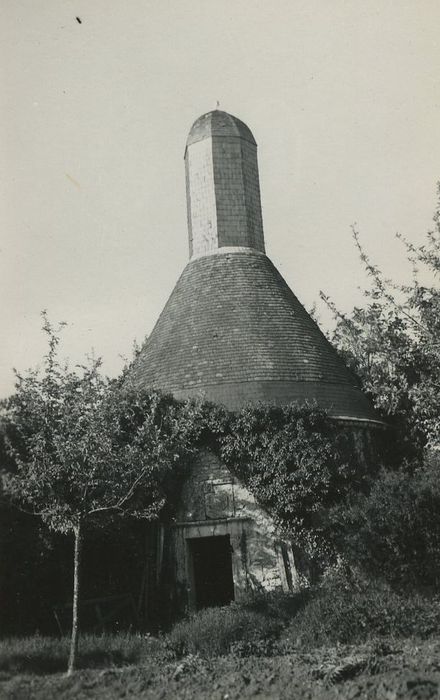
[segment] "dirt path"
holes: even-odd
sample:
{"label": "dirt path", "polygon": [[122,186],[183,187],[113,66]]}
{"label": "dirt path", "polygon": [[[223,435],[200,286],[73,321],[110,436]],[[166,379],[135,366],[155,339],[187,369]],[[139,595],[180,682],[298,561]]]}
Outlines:
{"label": "dirt path", "polygon": [[242,698],[282,698],[296,700],[331,700],[335,698],[366,700],[420,700],[440,697],[440,640],[421,643],[393,642],[355,647],[346,647],[291,653],[284,656],[236,658],[230,656],[209,660],[189,656],[179,662],[160,664],[153,662],[138,666],[79,671],[69,678],[58,674],[42,676],[0,676],[0,697],[15,700],[47,700],[53,698],[65,700],[81,700],[92,698],[111,700],[118,698],[205,700],[238,700]]}

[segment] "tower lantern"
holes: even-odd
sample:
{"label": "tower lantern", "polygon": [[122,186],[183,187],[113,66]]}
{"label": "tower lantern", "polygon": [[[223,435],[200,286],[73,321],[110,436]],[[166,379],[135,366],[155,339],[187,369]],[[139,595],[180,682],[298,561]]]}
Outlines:
{"label": "tower lantern", "polygon": [[226,247],[245,247],[264,252],[264,242],[259,183],[256,142],[249,128],[237,118],[217,109],[201,116],[193,125],[188,137],[185,153],[189,247],[191,259],[211,253]]}

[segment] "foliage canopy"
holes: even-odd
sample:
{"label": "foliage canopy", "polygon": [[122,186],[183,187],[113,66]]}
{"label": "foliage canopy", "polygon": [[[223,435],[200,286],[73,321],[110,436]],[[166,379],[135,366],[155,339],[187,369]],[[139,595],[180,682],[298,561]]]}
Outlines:
{"label": "foliage canopy", "polygon": [[145,393],[123,390],[118,382],[112,382],[100,374],[100,361],[93,360],[75,371],[60,365],[57,356],[58,336],[46,319],[44,328],[49,337],[49,351],[45,359],[44,371],[32,370],[25,376],[17,375],[16,393],[7,401],[6,420],[10,448],[14,458],[15,470],[4,474],[4,489],[13,499],[41,517],[53,529],[59,532],[71,532],[80,522],[96,525],[103,517],[117,515],[151,519],[157,517],[165,502],[164,478],[177,463],[182,464],[190,449],[190,438],[193,428],[191,418],[194,408],[189,404],[180,404],[155,392]]}
{"label": "foliage canopy", "polygon": [[364,307],[356,307],[350,314],[342,315],[326,296],[322,295],[336,315],[337,325],[332,340],[346,361],[360,377],[364,390],[371,396],[375,405],[397,430],[407,456],[419,454],[425,446],[432,447],[438,445],[440,432],[440,288],[438,283],[440,274],[440,183],[438,189],[439,201],[434,217],[434,228],[428,233],[424,244],[416,246],[399,235],[413,269],[412,283],[399,284],[387,279],[366,253],[357,230],[352,231],[362,262],[372,284],[364,293],[366,303]]}

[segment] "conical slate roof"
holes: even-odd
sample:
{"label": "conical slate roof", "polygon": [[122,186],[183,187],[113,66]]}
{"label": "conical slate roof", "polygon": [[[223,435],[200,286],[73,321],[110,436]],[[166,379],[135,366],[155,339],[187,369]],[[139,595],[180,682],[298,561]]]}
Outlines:
{"label": "conical slate roof", "polygon": [[195,396],[236,409],[250,402],[269,401],[281,404],[314,400],[336,418],[359,421],[378,421],[375,413],[352,375],[265,254],[256,143],[250,129],[239,119],[223,111],[215,110],[198,118],[191,128],[186,145],[185,160],[190,260],[177,283],[156,325],[130,370],[131,379],[140,389],[156,388],[182,398]]}
{"label": "conical slate roof", "polygon": [[173,394],[179,398],[197,395],[235,410],[249,402],[270,401],[281,404],[293,401],[315,400],[334,417],[359,421],[377,421],[377,416],[358,386],[357,382],[266,255],[250,248],[220,248],[217,252],[190,261],[178,281],[157,323],[131,369],[131,376],[135,385],[145,388],[157,388]]}

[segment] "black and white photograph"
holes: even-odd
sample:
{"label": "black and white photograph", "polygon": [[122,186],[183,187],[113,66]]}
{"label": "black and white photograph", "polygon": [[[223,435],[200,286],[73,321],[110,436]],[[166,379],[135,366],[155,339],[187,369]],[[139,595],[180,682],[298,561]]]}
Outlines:
{"label": "black and white photograph", "polygon": [[9,700],[277,700],[440,700],[440,5],[433,0],[74,0],[2,0],[0,30],[1,101],[0,142],[0,697]]}

